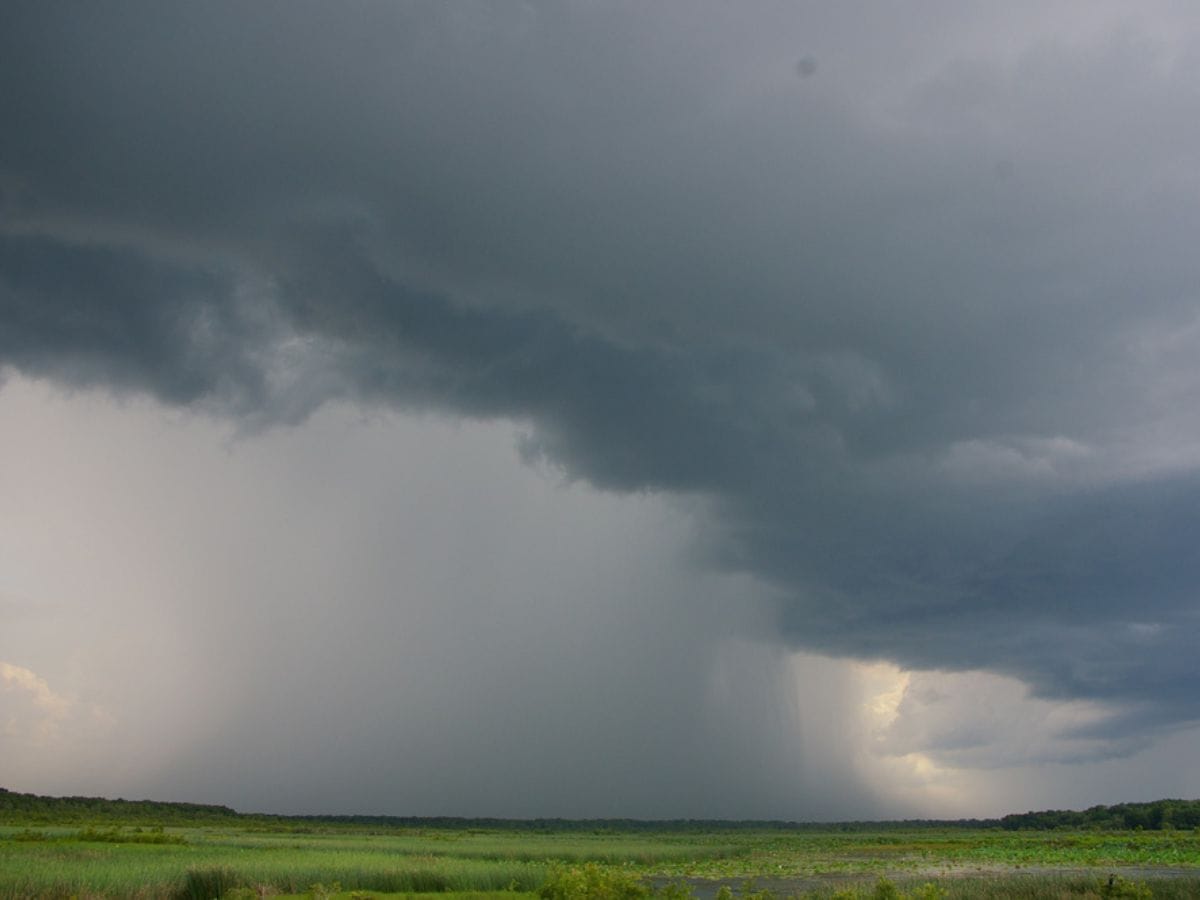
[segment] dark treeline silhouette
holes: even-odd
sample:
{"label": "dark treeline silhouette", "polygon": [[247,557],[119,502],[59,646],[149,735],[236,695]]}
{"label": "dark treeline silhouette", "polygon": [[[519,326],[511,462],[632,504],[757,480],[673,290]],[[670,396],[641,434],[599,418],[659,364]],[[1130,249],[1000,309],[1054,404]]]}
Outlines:
{"label": "dark treeline silhouette", "polygon": [[1200,826],[1200,800],[1165,799],[1144,803],[1126,803],[1109,806],[1094,806],[1084,811],[1055,810],[1006,815],[1000,821],[1001,827],[1011,830],[1022,829],[1046,830],[1060,828],[1114,830],[1127,829],[1162,830],[1176,828],[1194,829]]}
{"label": "dark treeline silhouette", "polygon": [[561,832],[644,832],[783,831],[881,831],[923,828],[991,828],[1043,830],[1061,829],[1159,829],[1200,827],[1200,800],[1164,800],[1093,807],[1084,811],[1054,810],[1008,815],[1000,819],[910,820],[832,822],[802,822],[773,820],[627,819],[573,819],[555,818],[513,819],[482,817],[428,817],[368,815],[321,815],[291,816],[238,812],[226,806],[144,800],[133,801],[92,797],[53,797],[11,792],[0,787],[0,824],[72,824],[97,822],[134,825],[237,825],[241,827],[302,832],[318,828],[361,827],[384,829],[467,830],[495,830]]}
{"label": "dark treeline silhouette", "polygon": [[774,820],[715,820],[693,819],[650,820],[626,818],[582,819],[553,818],[435,817],[372,815],[282,815],[238,812],[226,806],[144,800],[135,801],[89,797],[53,797],[11,792],[0,787],[0,824],[75,824],[93,822],[136,825],[147,824],[179,825],[236,824],[242,827],[302,831],[318,828],[355,827],[440,830],[508,830],[558,832],[611,832],[664,831],[685,832],[799,830],[897,830],[918,827],[951,827],[974,828],[999,827],[999,820],[906,820],[900,821],[823,823]]}
{"label": "dark treeline silhouette", "polygon": [[70,823],[100,821],[137,823],[152,822],[164,824],[200,824],[235,821],[242,817],[232,809],[224,806],[143,800],[137,801],[91,797],[53,797],[11,792],[0,787],[0,822],[55,822]]}

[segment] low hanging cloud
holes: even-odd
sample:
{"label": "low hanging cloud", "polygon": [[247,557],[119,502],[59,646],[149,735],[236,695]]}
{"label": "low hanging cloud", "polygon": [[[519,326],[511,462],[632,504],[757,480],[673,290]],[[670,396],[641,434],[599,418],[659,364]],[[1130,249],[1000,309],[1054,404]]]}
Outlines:
{"label": "low hanging cloud", "polygon": [[522,454],[607,491],[668,493],[696,500],[697,553],[720,569],[748,574],[778,597],[775,635],[790,647],[929,670],[989,671],[1023,681],[1036,697],[1100,706],[1106,717],[1045,727],[1090,735],[1119,755],[1131,730],[1165,731],[1200,719],[1195,585],[1200,582],[1200,430],[1191,409],[1200,378],[1196,305],[1200,96],[1191,77],[1200,47],[1200,19],[1169,5],[1036,4],[1002,11],[980,3],[908,16],[872,5],[831,8],[526,4],[514,7],[362,4],[347,11],[314,4],[92,4],[65,16],[37,3],[12,4],[0,40],[0,118],[0,365],[71,386],[105,386],[261,426],[298,422],[336,400],[523,423]]}

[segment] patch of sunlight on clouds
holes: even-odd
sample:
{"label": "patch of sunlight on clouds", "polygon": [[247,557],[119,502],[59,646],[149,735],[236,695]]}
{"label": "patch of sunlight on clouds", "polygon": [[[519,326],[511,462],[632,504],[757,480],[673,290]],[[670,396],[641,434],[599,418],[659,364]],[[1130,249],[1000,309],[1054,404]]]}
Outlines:
{"label": "patch of sunlight on clouds", "polygon": [[886,727],[892,724],[899,715],[899,708],[911,679],[911,674],[900,669],[892,664],[883,662],[870,664],[854,663],[855,669],[869,695],[862,705],[878,727]]}
{"label": "patch of sunlight on clouds", "polygon": [[1075,762],[1121,752],[1109,740],[1089,735],[1085,729],[1101,723],[1116,711],[1101,704],[1082,700],[1054,700],[1032,696],[1027,686],[1017,679],[984,671],[949,672],[917,671],[897,673],[897,680],[904,678],[903,691],[890,721],[876,728],[874,746],[888,756],[903,756],[913,753],[926,754],[940,766],[973,769],[996,769],[1037,762]]}
{"label": "patch of sunlight on clouds", "polygon": [[9,753],[16,753],[22,748],[40,752],[66,741],[72,741],[97,729],[106,730],[114,724],[113,716],[96,704],[85,704],[55,691],[46,680],[30,669],[0,660],[0,738]]}
{"label": "patch of sunlight on clouds", "polygon": [[983,671],[948,672],[904,669],[890,662],[843,660],[809,654],[795,654],[792,669],[801,720],[809,734],[819,726],[838,735],[837,746],[856,748],[843,762],[853,766],[856,776],[905,815],[954,818],[999,815],[1016,810],[1015,804],[1038,801],[1015,796],[1032,769],[1060,769],[1078,773],[1122,763],[1140,749],[1106,737],[1096,726],[1120,711],[1101,704],[1079,700],[1061,701],[1033,696],[1026,685],[1015,678]]}
{"label": "patch of sunlight on clouds", "polygon": [[864,729],[868,738],[859,754],[859,762],[865,776],[880,789],[902,803],[922,810],[959,810],[970,806],[971,796],[959,773],[941,765],[929,754],[916,749],[899,753],[890,746],[888,736],[908,709],[906,702],[916,674],[887,662],[850,662],[850,667],[864,699],[859,707],[864,719]]}
{"label": "patch of sunlight on clouds", "polygon": [[65,715],[70,706],[70,701],[54,692],[46,681],[27,668],[0,661],[0,680],[7,691],[25,691],[35,706],[42,710],[51,718],[60,718]]}

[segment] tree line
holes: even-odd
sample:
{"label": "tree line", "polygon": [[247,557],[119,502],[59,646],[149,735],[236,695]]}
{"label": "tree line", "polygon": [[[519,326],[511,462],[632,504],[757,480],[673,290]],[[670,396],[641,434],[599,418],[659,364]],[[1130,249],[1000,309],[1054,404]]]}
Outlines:
{"label": "tree line", "polygon": [[1118,804],[1109,806],[1097,805],[1083,811],[1053,810],[1006,815],[1000,821],[1001,827],[1012,830],[1023,829],[1047,830],[1060,828],[1109,830],[1138,829],[1148,830],[1191,829],[1200,827],[1200,800],[1164,799],[1151,802]]}
{"label": "tree line", "polygon": [[1200,828],[1200,800],[1165,799],[1152,802],[1094,806],[1084,811],[1062,810],[1033,811],[989,819],[822,822],[675,819],[667,820],[618,819],[422,817],[368,815],[325,815],[293,816],[239,813],[227,806],[189,803],[80,797],[53,797],[12,792],[0,787],[0,824],[72,824],[93,822],[172,825],[237,824],[242,827],[298,831],[341,827],[405,829],[572,832],[632,832],[794,831],[882,831],[933,828],[1032,830],[1074,829],[1113,830],[1159,830]]}

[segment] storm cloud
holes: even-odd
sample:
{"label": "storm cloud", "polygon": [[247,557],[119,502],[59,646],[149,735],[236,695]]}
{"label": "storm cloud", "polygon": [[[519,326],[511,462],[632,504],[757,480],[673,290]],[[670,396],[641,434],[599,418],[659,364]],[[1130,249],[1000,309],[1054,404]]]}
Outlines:
{"label": "storm cloud", "polygon": [[[0,362],[11,372],[76,388],[98,387],[233,421],[248,432],[294,427],[340,404],[519,424],[522,459],[607,493],[670,498],[692,523],[686,544],[700,569],[753,583],[754,634],[778,647],[926,670],[989,672],[1028,686],[1034,697],[1100,711],[1026,726],[1087,743],[1086,757],[1119,756],[1200,719],[1196,585],[1200,583],[1200,424],[1194,411],[1200,385],[1200,258],[1191,246],[1200,230],[1200,16],[1185,5],[995,4],[539,4],[48,4],[7,3],[0,41],[0,273]],[[663,683],[710,683],[713,663],[686,662],[683,646],[724,630],[704,602],[678,603],[675,590],[657,613],[626,611],[632,630],[696,616]],[[930,725],[925,749],[963,740]],[[643,724],[685,700],[666,691]]]}

